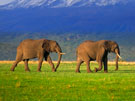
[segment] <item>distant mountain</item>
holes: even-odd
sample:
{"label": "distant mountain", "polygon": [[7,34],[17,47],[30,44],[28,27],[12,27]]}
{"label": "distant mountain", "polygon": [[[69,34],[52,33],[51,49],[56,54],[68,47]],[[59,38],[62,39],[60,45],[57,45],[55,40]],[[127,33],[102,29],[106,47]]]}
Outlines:
{"label": "distant mountain", "polygon": [[133,0],[82,0],[13,0],[7,4],[3,5],[0,6],[0,31],[3,32],[55,32],[77,32],[81,33],[88,32],[135,32],[135,1]]}
{"label": "distant mountain", "polygon": [[130,61],[135,61],[135,39],[134,41],[135,33],[134,35],[135,29],[135,0],[11,0],[13,1],[6,4],[0,6],[0,60],[9,59],[15,59],[16,48],[20,41],[27,38],[31,38],[35,39],[40,38],[45,38],[55,40],[59,42],[62,47],[63,51],[67,53],[63,58],[63,60],[75,60],[75,49],[80,42],[87,40],[102,40],[100,39],[114,40],[118,42],[120,46],[121,51],[121,55],[123,58],[123,60]]}

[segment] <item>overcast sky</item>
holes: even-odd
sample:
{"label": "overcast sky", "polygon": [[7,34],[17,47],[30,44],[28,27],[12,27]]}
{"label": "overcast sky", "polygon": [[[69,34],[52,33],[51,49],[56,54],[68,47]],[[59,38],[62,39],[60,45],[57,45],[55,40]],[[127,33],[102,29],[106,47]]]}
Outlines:
{"label": "overcast sky", "polygon": [[0,5],[2,5],[10,3],[11,2],[15,0],[0,0]]}

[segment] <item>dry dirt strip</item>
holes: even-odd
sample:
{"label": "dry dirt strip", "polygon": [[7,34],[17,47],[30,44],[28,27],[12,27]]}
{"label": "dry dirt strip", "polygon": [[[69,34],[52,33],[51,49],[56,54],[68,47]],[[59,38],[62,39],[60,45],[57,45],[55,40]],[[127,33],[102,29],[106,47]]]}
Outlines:
{"label": "dry dirt strip", "polygon": [[[119,62],[119,64],[132,65],[134,65],[135,63],[135,61],[131,62],[127,62],[123,61],[125,62]],[[0,63],[5,64],[10,64],[11,62],[11,64],[15,61],[7,61],[3,60],[5,61],[0,61]],[[76,61],[61,61],[61,63],[76,63]],[[38,64],[38,61],[29,61],[30,64]],[[115,64],[115,61],[109,61],[108,64]],[[24,64],[24,62],[22,61],[18,64]],[[91,63],[98,63],[96,61],[92,61]],[[43,64],[47,64],[45,63],[49,64],[45,61],[43,63]],[[57,63],[57,61],[53,61],[53,63]]]}

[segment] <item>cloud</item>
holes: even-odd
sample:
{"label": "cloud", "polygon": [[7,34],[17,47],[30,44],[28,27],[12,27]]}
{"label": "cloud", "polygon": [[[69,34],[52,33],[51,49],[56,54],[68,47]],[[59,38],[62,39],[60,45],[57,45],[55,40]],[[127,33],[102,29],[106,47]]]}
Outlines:
{"label": "cloud", "polygon": [[5,5],[14,1],[15,0],[0,0],[0,5]]}
{"label": "cloud", "polygon": [[[4,0],[0,1],[0,6],[5,4],[5,7],[3,7],[7,9],[10,8],[8,9],[15,8],[22,8],[35,7],[37,6],[38,7],[40,6],[45,7],[47,6],[52,8],[67,7],[73,6],[74,7],[89,6],[93,5],[100,6],[115,5],[119,3],[126,3],[130,1],[131,1],[133,0],[126,1],[128,0]],[[6,5],[7,4],[9,5]]]}
{"label": "cloud", "polygon": [[99,6],[114,5],[118,3],[124,3],[126,1],[124,0],[99,0],[98,2],[98,0],[94,3]]}

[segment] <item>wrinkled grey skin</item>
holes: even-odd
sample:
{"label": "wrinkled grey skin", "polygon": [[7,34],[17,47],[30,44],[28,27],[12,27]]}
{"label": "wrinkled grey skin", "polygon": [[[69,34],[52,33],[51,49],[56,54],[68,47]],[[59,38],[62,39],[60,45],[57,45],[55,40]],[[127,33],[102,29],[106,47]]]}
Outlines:
{"label": "wrinkled grey skin", "polygon": [[[29,66],[28,68],[28,63],[29,59],[38,58],[38,67],[37,71],[41,71],[41,68],[44,57],[45,59],[48,62],[52,68],[52,70],[54,73],[57,69],[60,63],[62,55],[61,53],[62,51],[59,45],[56,41],[44,39],[35,40],[29,39],[25,39],[27,40],[23,40],[17,48],[16,60],[13,64],[10,70],[13,71],[14,71],[15,68],[20,61],[24,61],[25,67],[25,71],[30,71]],[[52,62],[51,58],[49,54],[51,53],[49,52],[54,52],[58,53],[58,61],[56,67],[55,69],[53,62],[52,64]]]}
{"label": "wrinkled grey skin", "polygon": [[92,72],[90,68],[90,61],[92,61],[96,60],[98,62],[99,66],[99,68],[95,68],[95,72],[102,70],[102,62],[104,65],[104,71],[105,73],[108,72],[107,64],[108,60],[107,56],[109,52],[112,52],[116,54],[116,69],[114,70],[118,70],[118,60],[120,56],[120,50],[118,44],[116,42],[107,40],[93,41],[88,40],[86,41],[85,41],[78,46],[76,50],[77,59],[77,63],[76,72],[80,72],[80,65],[84,62],[86,63],[87,67],[87,71],[88,73]]}

